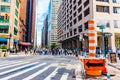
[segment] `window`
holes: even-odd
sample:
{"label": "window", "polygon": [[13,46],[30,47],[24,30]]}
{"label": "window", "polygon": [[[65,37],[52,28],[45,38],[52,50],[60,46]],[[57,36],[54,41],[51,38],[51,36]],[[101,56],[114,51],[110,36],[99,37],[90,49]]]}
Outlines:
{"label": "window", "polygon": [[10,0],[1,0],[1,2],[10,2]]}
{"label": "window", "polygon": [[120,28],[120,20],[114,20],[114,28]]}
{"label": "window", "polygon": [[106,28],[109,28],[110,26],[110,20],[104,19],[97,19],[96,22],[97,23],[97,27],[99,27],[101,25],[105,25]]}
{"label": "window", "polygon": [[97,0],[95,1],[105,2],[109,2],[109,0]]}
{"label": "window", "polygon": [[18,18],[18,12],[16,8],[15,10],[15,14]]}
{"label": "window", "polygon": [[86,0],[85,4],[84,2],[84,7],[85,7],[89,4],[89,0]]}
{"label": "window", "polygon": [[88,28],[88,22],[84,23],[84,30],[87,30]]}
{"label": "window", "polygon": [[70,24],[70,27],[72,27],[72,21]]}
{"label": "window", "polygon": [[87,8],[84,12],[84,17],[88,15],[90,12],[89,8]]}
{"label": "window", "polygon": [[78,31],[81,32],[82,32],[82,26],[81,24],[78,28]]}
{"label": "window", "polygon": [[104,12],[109,13],[109,7],[107,6],[96,6],[96,11],[99,12]]}
{"label": "window", "polygon": [[120,0],[113,0],[113,3],[120,3]]}
{"label": "window", "polygon": [[82,15],[81,13],[78,17],[78,21],[82,20]]}
{"label": "window", "polygon": [[17,26],[18,26],[18,22],[15,18],[14,24]]}
{"label": "window", "polygon": [[74,29],[74,35],[77,34],[77,29]]}
{"label": "window", "polygon": [[9,14],[10,10],[10,6],[6,6],[2,5],[0,7],[0,12],[8,12]]}
{"label": "window", "polygon": [[76,18],[75,20],[74,18],[74,24],[78,23],[77,22]]}
{"label": "window", "polygon": [[19,2],[20,1],[16,0],[16,5],[18,9],[19,7]]}
{"label": "window", "polygon": [[79,0],[78,3],[78,7],[82,2],[82,0]]}
{"label": "window", "polygon": [[75,18],[76,15],[76,12],[73,14]]}
{"label": "window", "polygon": [[9,26],[7,25],[0,25],[0,33],[8,33],[8,30]]}
{"label": "window", "polygon": [[76,4],[73,8],[73,10],[76,10]]}
{"label": "window", "polygon": [[78,8],[78,13],[81,12],[82,8],[82,6]]}
{"label": "window", "polygon": [[67,37],[69,37],[69,33],[67,33]]}
{"label": "window", "polygon": [[119,13],[120,15],[120,7],[113,7],[113,13]]}

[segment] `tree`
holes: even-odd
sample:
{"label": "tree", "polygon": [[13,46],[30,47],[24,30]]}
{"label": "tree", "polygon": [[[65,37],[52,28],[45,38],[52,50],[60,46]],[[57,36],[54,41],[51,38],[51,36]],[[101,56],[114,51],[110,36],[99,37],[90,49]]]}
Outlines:
{"label": "tree", "polygon": [[51,46],[51,48],[56,48],[57,47],[56,43],[52,43]]}

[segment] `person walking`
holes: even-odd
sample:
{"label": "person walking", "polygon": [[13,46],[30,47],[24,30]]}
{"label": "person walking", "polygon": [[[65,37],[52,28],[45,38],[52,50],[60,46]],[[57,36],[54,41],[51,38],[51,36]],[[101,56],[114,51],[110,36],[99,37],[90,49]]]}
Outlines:
{"label": "person walking", "polygon": [[117,51],[118,57],[120,61],[120,47]]}

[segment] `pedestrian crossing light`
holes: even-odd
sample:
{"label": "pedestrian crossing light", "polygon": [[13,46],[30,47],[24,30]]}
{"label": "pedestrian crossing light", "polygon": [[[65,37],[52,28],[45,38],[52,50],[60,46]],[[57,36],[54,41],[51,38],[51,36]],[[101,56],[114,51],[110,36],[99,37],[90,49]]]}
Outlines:
{"label": "pedestrian crossing light", "polygon": [[4,20],[8,20],[8,14],[5,14],[4,16]]}

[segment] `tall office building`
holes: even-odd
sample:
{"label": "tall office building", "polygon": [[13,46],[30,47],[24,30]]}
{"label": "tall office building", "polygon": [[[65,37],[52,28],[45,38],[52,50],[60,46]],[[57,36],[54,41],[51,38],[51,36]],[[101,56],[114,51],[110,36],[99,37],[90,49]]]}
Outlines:
{"label": "tall office building", "polygon": [[58,40],[57,39],[57,27],[58,29],[57,24],[57,12],[60,5],[61,0],[50,0],[49,9],[50,7],[49,16],[48,14],[49,24],[48,22],[49,26],[50,33],[49,36],[50,34],[48,41],[49,39],[48,44],[49,42],[49,47],[52,43],[56,43],[56,45]]}
{"label": "tall office building", "polygon": [[[62,46],[65,48],[72,48],[72,49],[77,47],[78,48],[82,49],[84,47],[88,48],[89,43],[88,42],[88,34],[87,36],[88,30],[88,20],[92,20],[91,19],[95,21],[95,28],[96,46],[100,46],[102,49],[102,40],[101,31],[99,27],[101,25],[105,25],[104,33],[110,33],[113,35],[111,36],[106,36],[105,39],[105,47],[106,51],[109,47],[112,47],[113,51],[120,47],[120,23],[120,0],[62,0],[62,5],[61,3],[62,8],[60,12],[59,10],[59,13],[62,12],[62,15],[61,20],[62,18],[61,26],[63,30],[64,28],[64,33],[62,35]],[[83,42],[79,41],[79,38],[80,32],[83,36]]]}
{"label": "tall office building", "polygon": [[[6,45],[8,49],[9,48],[12,48],[17,46],[18,41],[18,37],[17,33],[18,33],[19,20],[20,6],[20,0],[0,0],[0,45]],[[5,20],[4,17],[5,14],[9,16],[7,20],[7,16]]]}
{"label": "tall office building", "polygon": [[48,45],[48,15],[47,15],[44,21],[42,32],[42,47],[47,47]]}
{"label": "tall office building", "polygon": [[35,22],[36,16],[36,0],[27,0],[27,7],[26,20],[26,42],[30,42],[32,46],[33,48],[34,46],[34,44],[35,40],[34,42],[35,38],[35,24],[36,20]]}

